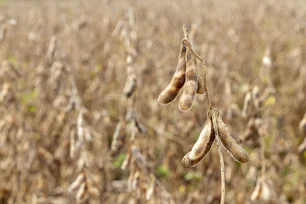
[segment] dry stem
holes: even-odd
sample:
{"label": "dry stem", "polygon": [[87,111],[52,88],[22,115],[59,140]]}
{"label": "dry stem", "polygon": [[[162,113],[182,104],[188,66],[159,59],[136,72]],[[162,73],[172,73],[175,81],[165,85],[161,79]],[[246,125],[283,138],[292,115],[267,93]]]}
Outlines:
{"label": "dry stem", "polygon": [[265,137],[262,135],[260,135],[261,137],[260,136],[261,140],[261,153],[260,151],[261,155],[261,176],[263,177],[265,176],[266,168],[265,153],[266,146],[265,143]]}
{"label": "dry stem", "polygon": [[[207,80],[206,75],[207,77],[207,72],[205,64],[205,58],[200,56],[197,52],[196,53],[190,45],[190,48],[195,55],[202,63],[202,64],[204,71],[204,89],[205,87],[206,96],[210,110],[210,112],[212,119],[214,131],[217,142],[217,146],[219,157],[220,166],[221,172],[221,199],[220,204],[224,204],[225,200],[225,168],[223,156],[221,151],[219,134],[218,131],[218,127],[216,119],[216,118],[220,116],[217,114],[219,114],[218,110],[213,110],[212,107],[208,91],[207,84]],[[188,29],[187,29],[184,24],[183,28],[184,34],[184,39],[188,40]],[[189,43],[187,43],[187,46],[189,46]]]}
{"label": "dry stem", "polygon": [[216,110],[212,110],[210,111],[211,113],[212,119],[214,131],[217,143],[217,146],[219,157],[221,172],[221,199],[220,204],[224,204],[225,198],[225,168],[223,156],[221,150],[220,144],[220,140],[219,136],[217,123],[216,118],[219,117],[216,112],[218,111]]}

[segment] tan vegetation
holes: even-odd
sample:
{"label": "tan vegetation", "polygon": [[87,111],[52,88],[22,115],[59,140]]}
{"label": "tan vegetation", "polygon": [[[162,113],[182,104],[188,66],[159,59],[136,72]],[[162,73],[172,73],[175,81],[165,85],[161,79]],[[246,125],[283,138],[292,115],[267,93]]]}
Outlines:
{"label": "tan vegetation", "polygon": [[[225,203],[287,203],[302,204],[306,202],[306,26],[306,6],[303,0],[287,1],[270,0],[266,1],[237,0],[229,1],[196,0],[192,1],[0,1],[0,203],[206,203],[221,203],[221,179],[217,148],[214,143],[218,142],[224,155],[225,171],[224,177],[226,186]],[[218,109],[215,117],[209,117],[208,111],[206,87],[214,108]],[[183,41],[182,25],[189,27],[188,42]],[[206,73],[199,60],[189,48],[205,58]],[[250,161],[243,164],[236,162],[226,154],[226,149],[240,162]],[[160,92],[168,93],[159,97]]]}

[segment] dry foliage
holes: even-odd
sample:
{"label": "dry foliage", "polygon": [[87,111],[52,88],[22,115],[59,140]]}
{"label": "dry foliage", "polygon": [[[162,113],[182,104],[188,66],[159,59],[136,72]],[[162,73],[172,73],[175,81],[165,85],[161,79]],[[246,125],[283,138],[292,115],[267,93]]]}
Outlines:
{"label": "dry foliage", "polygon": [[[190,1],[107,1],[0,1],[0,203],[160,203],[220,203],[220,167],[218,161],[218,150],[213,146],[215,128],[211,117],[207,116],[208,111],[204,84],[203,69],[189,48],[204,56],[207,69],[207,86],[213,106],[218,108],[217,127],[221,142],[237,161],[246,162],[246,151],[250,161],[243,165],[234,161],[224,152],[226,192],[225,203],[285,203],[301,204],[306,202],[306,24],[306,6],[303,0],[289,1],[268,0],[264,1],[239,0],[227,1],[198,0]],[[189,28],[189,42],[182,41],[182,24]],[[170,103],[164,106],[159,105],[157,98],[166,86],[167,97],[159,97],[159,103]],[[195,167],[187,168],[180,162],[187,157],[193,159],[186,165]],[[172,103],[175,98],[181,98]]]}

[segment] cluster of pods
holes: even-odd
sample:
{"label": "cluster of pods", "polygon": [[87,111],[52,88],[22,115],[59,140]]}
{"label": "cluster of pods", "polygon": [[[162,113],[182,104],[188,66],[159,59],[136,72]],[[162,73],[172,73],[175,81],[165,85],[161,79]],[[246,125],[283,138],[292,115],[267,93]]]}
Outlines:
{"label": "cluster of pods", "polygon": [[[209,111],[208,118],[203,128],[197,141],[194,145],[191,151],[184,156],[181,163],[188,167],[192,167],[198,164],[202,159],[210,150],[216,134],[213,127],[212,115]],[[227,150],[230,155],[238,162],[245,163],[249,161],[249,158],[247,153],[243,148],[239,146],[236,142],[231,136],[227,127],[220,116],[219,112],[215,109],[210,111],[217,111],[216,118],[218,134],[223,145]]]}
{"label": "cluster of pods", "polygon": [[173,101],[176,97],[181,89],[184,87],[183,92],[180,98],[179,103],[179,109],[182,111],[188,111],[191,107],[193,103],[196,94],[205,94],[204,83],[201,78],[197,73],[197,64],[196,57],[192,50],[192,47],[188,39],[184,39],[181,43],[180,53],[178,61],[176,70],[169,85],[162,91],[158,98],[158,102],[162,104],[167,104]]}

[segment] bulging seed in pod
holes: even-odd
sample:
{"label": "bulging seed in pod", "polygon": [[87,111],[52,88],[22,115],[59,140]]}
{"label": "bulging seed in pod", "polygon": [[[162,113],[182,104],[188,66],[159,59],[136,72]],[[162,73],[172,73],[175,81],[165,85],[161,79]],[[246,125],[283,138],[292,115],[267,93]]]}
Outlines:
{"label": "bulging seed in pod", "polygon": [[194,145],[191,151],[186,154],[182,160],[182,164],[188,167],[192,167],[198,164],[202,159],[210,150],[215,137],[212,130],[212,123],[210,119],[208,118],[204,127],[201,132],[199,137],[197,141]]}
{"label": "bulging seed in pod", "polygon": [[193,167],[197,165],[202,159],[204,156],[194,160],[190,159],[190,156],[189,156],[191,152],[188,152],[183,158],[181,162],[184,166],[189,167]]}
{"label": "bulging seed in pod", "polygon": [[204,157],[209,151],[213,142],[215,138],[214,134],[212,133],[210,137],[209,144],[207,144],[207,152],[202,154],[199,158],[193,159],[190,158],[191,151],[186,154],[183,158],[181,162],[184,166],[189,167],[193,167],[197,165]]}
{"label": "bulging seed in pod", "polygon": [[190,158],[193,159],[199,158],[202,154],[206,154],[210,149],[211,144],[210,143],[210,138],[212,131],[212,127],[211,120],[208,118],[204,127],[201,132],[199,137],[197,141],[194,145],[191,151]]}
{"label": "bulging seed in pod", "polygon": [[224,146],[228,151],[234,159],[242,163],[245,163],[249,161],[249,158],[247,153],[243,148],[239,146],[236,142],[230,135],[229,131],[227,127],[219,115],[217,118],[217,122],[219,134],[221,141]]}
{"label": "bulging seed in pod", "polygon": [[182,111],[188,111],[191,107],[193,103],[198,87],[198,79],[196,69],[197,66],[196,57],[192,52],[190,43],[186,40],[187,45],[186,46],[186,82],[183,91],[183,93],[180,99],[179,104],[179,109]]}
{"label": "bulging seed in pod", "polygon": [[192,150],[186,154],[183,158],[181,162],[184,166],[189,167],[193,167],[197,165],[204,157],[209,151],[214,140],[215,140],[215,136],[212,131],[209,137],[207,137],[208,139],[202,148],[203,150],[203,152],[195,157],[194,156]]}
{"label": "bulging seed in pod", "polygon": [[200,76],[196,77],[198,78],[198,85],[197,94],[204,94],[205,92],[204,82]]}
{"label": "bulging seed in pod", "polygon": [[161,104],[167,104],[171,102],[175,99],[178,94],[180,90],[183,86],[185,82],[186,60],[185,62],[186,48],[186,46],[182,43],[181,45],[180,54],[176,70],[169,85],[163,90],[159,96],[158,101]]}

